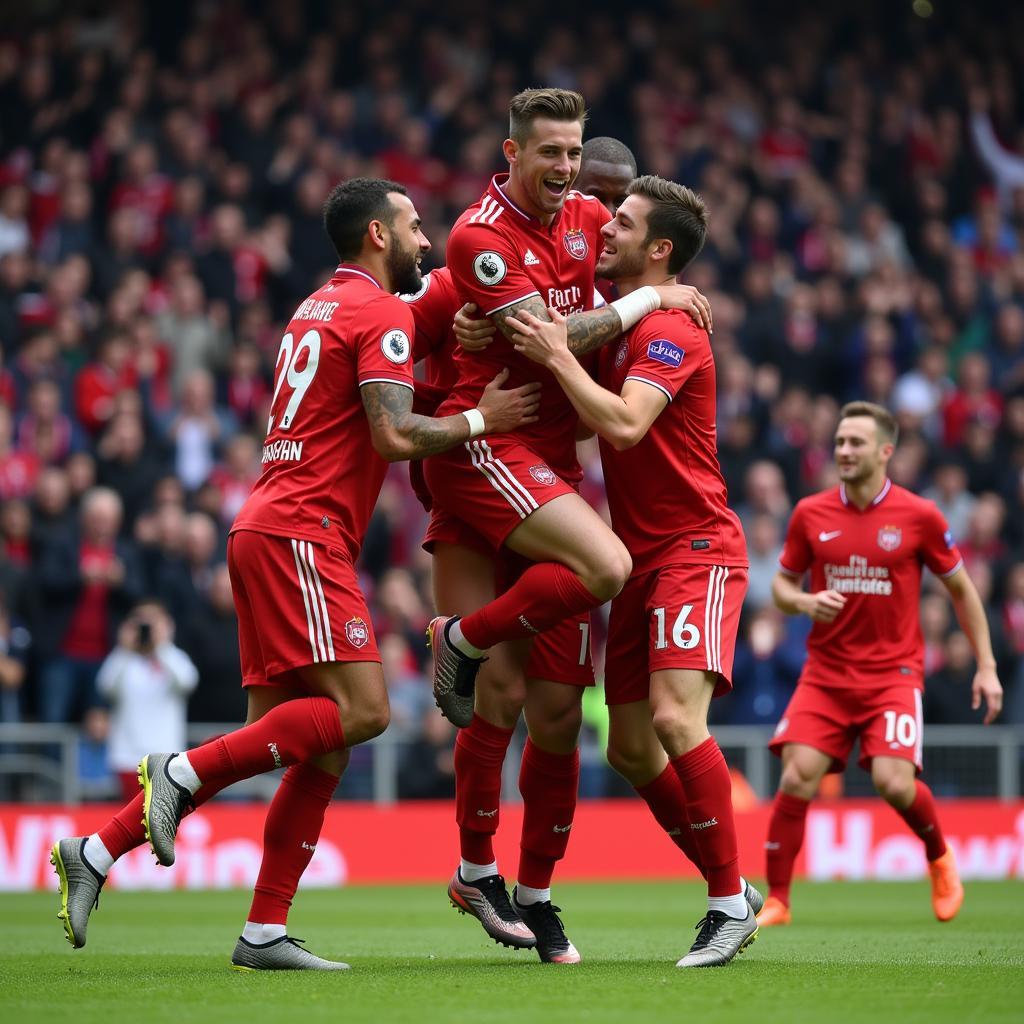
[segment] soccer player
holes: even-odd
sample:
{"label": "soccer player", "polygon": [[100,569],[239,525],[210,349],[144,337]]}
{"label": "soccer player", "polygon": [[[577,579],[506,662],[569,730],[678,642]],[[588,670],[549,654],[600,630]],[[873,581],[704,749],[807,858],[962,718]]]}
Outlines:
{"label": "soccer player", "polygon": [[[918,618],[923,565],[937,575],[950,593],[958,620],[973,648],[977,664],[971,696],[974,709],[986,701],[986,725],[1001,711],[1002,697],[984,609],[942,514],[935,505],[890,482],[886,471],[897,441],[897,423],[889,411],[869,402],[852,402],[842,408],[833,446],[841,485],[799,501],[793,513],[773,585],[774,602],[787,615],[805,614],[813,620],[806,664],[769,748],[782,759],[782,774],[770,821],[765,851],[770,895],[758,919],[761,925],[790,924],[790,887],[794,863],[803,841],[807,809],[826,773],[843,771],[855,738],[860,740],[860,766],[870,771],[875,788],[923,842],[929,866],[934,914],[942,922],[955,917],[964,896],[952,850],[945,844],[932,792],[918,777],[922,764],[923,642]],[[810,590],[803,590],[802,581],[810,571]]]}
{"label": "soccer player", "polygon": [[[712,697],[729,691],[737,626],[747,583],[747,551],[739,520],[727,506],[726,488],[716,457],[716,375],[708,334],[675,310],[647,314],[618,344],[602,352],[599,382],[594,382],[566,345],[565,318],[553,308],[549,324],[526,312],[511,320],[516,348],[552,373],[581,418],[599,436],[613,527],[629,549],[634,566],[627,584],[612,601],[605,675],[610,718],[608,760],[642,793],[660,822],[704,872],[708,883],[708,909],[691,948],[677,967],[724,965],[754,940],[757,930],[754,908],[762,899],[740,876],[728,767],[706,724]],[[708,229],[703,201],[689,189],[653,175],[634,180],[616,215],[603,229],[604,246],[596,269],[626,296],[643,287],[673,280],[702,248]]]}
{"label": "soccer player", "polygon": [[227,554],[239,624],[243,681],[249,698],[247,726],[183,754],[148,754],[139,765],[143,792],[94,836],[60,840],[51,853],[61,884],[61,913],[67,937],[75,947],[84,946],[89,915],[113,860],[142,841],[142,828],[161,865],[173,864],[176,831],[184,813],[233,782],[277,768],[288,768],[267,813],[263,860],[249,916],[231,961],[239,969],[343,969],[346,965],[315,957],[286,935],[287,914],[301,874],[312,856],[327,807],[353,746],[383,732],[389,717],[387,692],[370,620],[354,566],[389,461],[426,456],[467,440],[479,416],[496,433],[534,421],[539,399],[535,383],[502,392],[503,372],[482,391],[474,416],[425,417],[413,414],[412,315],[392,292],[418,289],[420,260],[429,247],[416,212],[402,185],[359,177],[336,187],[325,204],[325,226],[342,262],[330,281],[299,305],[281,342],[261,476],[233,525]]}
{"label": "soccer player", "polygon": [[[448,887],[453,904],[476,917],[493,939],[517,947],[536,945],[542,960],[574,964],[580,956],[565,936],[549,891],[554,867],[565,851],[576,803],[582,684],[590,678],[588,611],[615,593],[629,573],[629,557],[620,541],[575,491],[581,474],[574,449],[578,416],[544,371],[540,420],[505,438],[479,437],[452,454],[427,460],[424,473],[435,505],[434,524],[445,515],[472,529],[480,542],[455,546],[435,555],[436,578],[458,585],[458,591],[437,589],[438,608],[469,613],[462,618],[442,614],[430,623],[429,636],[434,655],[434,692],[443,711],[466,730],[457,739],[455,759],[461,862]],[[506,338],[508,317],[525,308],[543,314],[553,304],[569,316],[569,335],[580,352],[592,351],[662,301],[691,306],[692,291],[673,284],[593,311],[595,263],[607,210],[594,198],[569,189],[581,164],[584,111],[582,96],[565,90],[545,89],[518,93],[510,106],[510,136],[503,144],[510,174],[495,177],[483,198],[459,218],[448,241],[448,265],[458,294],[495,322],[500,336],[481,352],[455,351],[460,377],[440,414],[470,406],[493,365],[510,365],[510,382],[538,377],[538,369],[514,353]],[[517,886],[510,901],[494,857],[492,840],[498,824],[502,763],[517,720],[524,709],[530,736],[523,755],[524,834]],[[550,668],[538,677],[527,670],[528,640],[559,625],[570,634],[562,645],[580,654],[571,678],[558,677]],[[474,704],[473,683],[483,651],[491,648],[489,678]],[[494,551],[521,556],[495,576]]]}

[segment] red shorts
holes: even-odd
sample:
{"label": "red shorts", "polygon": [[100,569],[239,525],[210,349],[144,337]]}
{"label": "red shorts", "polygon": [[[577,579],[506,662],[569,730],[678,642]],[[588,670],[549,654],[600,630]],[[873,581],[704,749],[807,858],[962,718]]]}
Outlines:
{"label": "red shorts", "polygon": [[481,437],[426,459],[423,476],[436,505],[470,524],[496,550],[502,546],[510,533],[535,510],[555,498],[577,492],[549,468],[544,459],[522,443],[507,435],[497,435],[491,439]]}
{"label": "red shorts", "polygon": [[898,673],[883,686],[868,688],[842,688],[821,686],[805,682],[799,683],[769,744],[769,749],[779,757],[785,744],[797,743],[812,747],[833,758],[829,772],[843,771],[855,740],[860,739],[859,765],[867,771],[874,757],[884,756],[910,760],[920,773],[922,765],[922,697],[920,688],[909,684]]}
{"label": "red shorts", "polygon": [[[590,642],[590,615],[586,612],[563,622],[549,630],[536,636],[532,642],[527,668],[528,677],[579,686],[593,686],[595,682]],[[436,544],[440,543],[464,546],[495,560],[495,589],[499,594],[508,589],[531,562],[504,548],[495,551],[482,536],[460,519],[455,518],[435,505],[432,509],[429,523],[423,543],[424,549],[432,553]]]}
{"label": "red shorts", "polygon": [[302,685],[296,675],[286,680],[275,678],[307,665],[325,662],[381,661],[365,600],[359,588],[355,569],[341,548],[240,529],[228,536],[227,561],[239,626],[239,642],[243,685]]}
{"label": "red shorts", "polygon": [[651,672],[668,669],[692,669],[718,672],[718,681],[713,695],[719,696],[732,690],[731,677],[739,619],[747,587],[747,568],[686,564],[675,564],[631,577],[611,605],[605,674],[606,701],[610,706],[648,699]]}

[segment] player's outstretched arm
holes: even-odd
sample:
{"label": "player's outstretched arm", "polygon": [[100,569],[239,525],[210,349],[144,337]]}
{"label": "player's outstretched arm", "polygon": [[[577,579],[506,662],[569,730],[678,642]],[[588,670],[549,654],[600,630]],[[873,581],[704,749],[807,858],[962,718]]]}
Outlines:
{"label": "player's outstretched arm", "polygon": [[986,706],[984,724],[990,724],[1001,712],[1003,700],[1003,691],[997,674],[996,663],[992,648],[989,628],[983,605],[976,589],[966,570],[962,567],[947,577],[942,577],[942,581],[950,593],[956,617],[971,645],[976,658],[976,672],[972,681],[971,708],[977,710],[984,698]]}
{"label": "player's outstretched arm", "polygon": [[791,615],[805,614],[815,622],[830,623],[834,621],[846,603],[846,597],[835,590],[825,590],[814,593],[805,592],[801,585],[801,580],[788,573],[780,570],[775,575],[772,582],[772,594],[774,603],[784,614]]}
{"label": "player's outstretched arm", "polygon": [[521,317],[509,317],[506,321],[515,332],[511,339],[517,351],[550,370],[576,410],[582,423],[607,441],[618,451],[634,447],[646,434],[652,424],[669,402],[664,393],[640,381],[627,381],[619,395],[604,388],[594,381],[569,350],[567,337],[568,319],[552,307],[549,311],[550,320],[541,320],[528,311],[522,311]]}
{"label": "player's outstretched arm", "polygon": [[367,383],[359,390],[370,426],[372,442],[377,452],[389,462],[423,458],[446,450],[484,432],[503,433],[528,423],[536,422],[540,398],[540,383],[531,383],[511,390],[502,390],[502,385],[509,375],[505,368],[484,389],[477,407],[469,412],[438,418],[423,416],[412,412],[414,392],[406,386],[381,382]]}

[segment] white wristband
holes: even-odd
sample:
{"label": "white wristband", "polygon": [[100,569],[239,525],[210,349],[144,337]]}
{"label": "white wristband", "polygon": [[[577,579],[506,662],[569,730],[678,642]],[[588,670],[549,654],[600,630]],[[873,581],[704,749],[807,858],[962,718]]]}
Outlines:
{"label": "white wristband", "polygon": [[467,420],[469,425],[471,438],[479,436],[485,431],[485,422],[484,417],[478,408],[472,408],[461,413]]}
{"label": "white wristband", "polygon": [[615,310],[621,320],[623,332],[631,328],[645,316],[659,309],[661,305],[660,293],[652,286],[644,286],[610,303],[611,308]]}

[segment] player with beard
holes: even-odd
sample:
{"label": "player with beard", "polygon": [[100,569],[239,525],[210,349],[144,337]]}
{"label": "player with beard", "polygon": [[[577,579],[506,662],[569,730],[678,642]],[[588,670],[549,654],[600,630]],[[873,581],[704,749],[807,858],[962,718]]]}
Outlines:
{"label": "player with beard", "polygon": [[[593,380],[568,347],[565,318],[553,308],[547,323],[527,312],[509,320],[516,348],[553,374],[584,423],[599,435],[613,527],[632,555],[633,568],[628,582],[612,602],[604,680],[610,720],[608,758],[647,801],[659,821],[704,873],[708,884],[708,909],[690,951],[676,965],[682,967],[723,965],[755,939],[761,896],[740,877],[729,770],[706,722],[711,699],[729,690],[737,627],[747,582],[747,551],[739,520],[728,507],[726,489],[716,457],[716,374],[708,334],[675,310],[649,313],[615,345],[602,352],[599,382]],[[602,230],[604,246],[596,269],[627,297],[641,288],[673,280],[702,248],[708,229],[703,201],[688,188],[647,175],[631,182],[626,199]]]}
{"label": "player with beard", "polygon": [[[802,846],[807,810],[825,774],[843,770],[855,739],[860,738],[860,766],[869,771],[876,789],[923,843],[930,876],[933,912],[940,922],[954,918],[964,897],[953,853],[944,840],[933,794],[918,776],[922,767],[922,703],[924,648],[919,619],[922,568],[927,566],[942,582],[952,598],[955,614],[973,649],[977,667],[970,695],[974,710],[986,702],[985,724],[992,723],[1002,708],[1002,696],[984,608],[941,512],[934,504],[892,483],[886,472],[897,441],[897,423],[889,411],[871,402],[852,402],[843,407],[833,443],[840,485],[800,501],[793,512],[772,590],[775,603],[787,615],[806,614],[812,621],[806,664],[769,748],[782,759],[782,774],[769,825],[766,852],[769,897],[758,919],[761,925],[790,924],[790,888],[794,862]],[[803,590],[802,580],[810,572],[810,590]]]}
{"label": "player with beard", "polygon": [[286,935],[287,914],[299,880],[313,853],[328,805],[353,746],[382,733],[389,720],[387,690],[369,616],[354,565],[389,462],[434,454],[468,439],[478,416],[497,432],[536,421],[537,385],[501,391],[502,372],[484,390],[473,414],[431,418],[413,414],[412,315],[393,292],[420,286],[419,264],[429,245],[405,188],[385,180],[357,178],[336,187],[324,205],[325,228],[342,262],[331,279],[298,306],[281,341],[261,475],[231,528],[227,557],[238,618],[242,673],[249,703],[246,726],[183,754],[149,754],[139,765],[143,792],[93,836],[60,840],[51,853],[61,884],[61,913],[69,942],[84,946],[89,915],[113,861],[148,838],[161,865],[174,864],[174,839],[182,816],[225,786],[276,768],[287,768],[265,820],[264,855],[249,916],[231,964],[241,970],[342,969],[347,965],[315,957]]}

